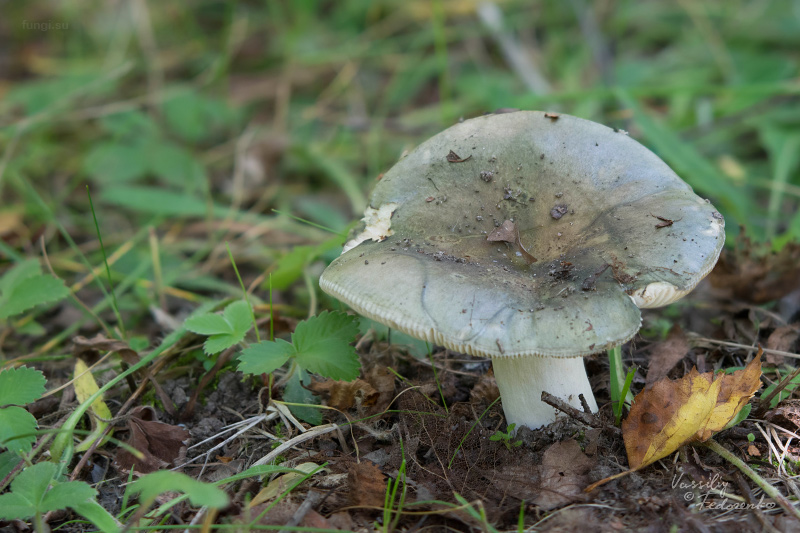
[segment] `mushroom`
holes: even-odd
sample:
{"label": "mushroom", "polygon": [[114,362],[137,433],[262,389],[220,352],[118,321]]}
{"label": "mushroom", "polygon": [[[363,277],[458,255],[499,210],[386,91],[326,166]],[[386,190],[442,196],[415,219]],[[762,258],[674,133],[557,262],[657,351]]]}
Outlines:
{"label": "mushroom", "polygon": [[[581,393],[595,412],[597,408],[581,357],[610,349],[629,340],[641,328],[641,309],[666,305],[688,294],[714,266],[724,242],[724,219],[707,200],[701,199],[662,160],[621,131],[572,116],[522,111],[478,117],[458,124],[429,139],[399,161],[376,185],[361,230],[322,274],[319,286],[363,315],[408,334],[462,353],[491,358],[507,422],[536,429],[555,420],[556,410],[540,401],[544,390],[579,408]],[[512,235],[512,224],[514,238],[489,239],[505,226],[504,234]],[[491,171],[493,180],[481,179]],[[457,161],[447,154],[460,154]]]}

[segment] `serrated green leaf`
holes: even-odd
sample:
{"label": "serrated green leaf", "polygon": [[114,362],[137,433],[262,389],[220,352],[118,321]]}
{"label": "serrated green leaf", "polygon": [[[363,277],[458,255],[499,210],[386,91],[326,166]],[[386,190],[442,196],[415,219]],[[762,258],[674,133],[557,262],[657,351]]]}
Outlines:
{"label": "serrated green leaf", "polygon": [[18,314],[37,305],[59,300],[67,296],[70,292],[62,280],[49,275],[39,275],[34,277],[30,277],[19,282],[9,291],[5,292],[0,300],[0,320]]}
{"label": "serrated green leaf", "polygon": [[204,351],[210,355],[220,352],[242,341],[252,325],[251,309],[247,302],[240,300],[227,305],[222,315],[216,314],[209,314],[190,317],[185,324],[188,329],[196,333],[210,335],[204,345]]}
{"label": "serrated green leaf", "polygon": [[297,362],[300,367],[312,372],[337,380],[351,381],[359,376],[360,362],[355,350],[350,344],[358,333],[358,325],[355,317],[339,312],[323,312],[318,315],[298,324],[292,336],[292,341],[297,351]]}
{"label": "serrated green leaf", "polygon": [[252,325],[252,321],[251,308],[247,302],[243,300],[230,303],[223,312],[223,316],[231,325],[235,333],[245,335]]}
{"label": "serrated green leaf", "polygon": [[[292,403],[313,404],[319,403],[318,398],[309,390],[301,385],[310,385],[311,381],[309,374],[301,369],[298,369],[288,381],[285,388],[283,396],[284,401]],[[288,407],[294,416],[310,424],[316,426],[322,424],[322,414],[320,409],[305,406],[289,405]]]}
{"label": "serrated green leaf", "polygon": [[36,437],[33,433],[37,430],[37,422],[34,416],[21,407],[12,406],[10,407],[0,408],[0,446],[5,447],[11,451],[18,453],[26,453],[31,450],[32,445]]}
{"label": "serrated green leaf", "polygon": [[24,469],[11,483],[11,493],[0,496],[0,519],[22,519],[30,517],[36,514],[73,507],[88,501],[96,496],[96,491],[86,483],[77,481],[56,484],[49,492],[48,487],[53,483],[59,468],[55,463],[44,461]]}
{"label": "serrated green leaf", "polygon": [[238,342],[233,335],[215,335],[208,338],[203,345],[204,351],[207,355],[213,355],[221,352],[229,348]]}
{"label": "serrated green leaf", "polygon": [[0,371],[0,406],[13,405],[24,405],[35,401],[40,398],[45,391],[46,380],[42,372],[35,369],[23,366],[18,368],[10,368]]}
{"label": "serrated green leaf", "polygon": [[0,500],[0,517],[4,517],[3,512],[8,510],[7,504],[12,504],[15,508],[13,512],[17,514],[22,514],[21,518],[26,518],[35,515],[44,497],[48,487],[58,472],[58,465],[48,461],[44,461],[26,468],[15,477],[11,484],[11,494],[3,496],[15,496],[16,498],[6,502]]}
{"label": "serrated green leaf", "polygon": [[227,506],[229,501],[227,494],[216,486],[198,481],[182,473],[170,471],[158,471],[146,475],[128,486],[128,494],[135,494],[140,493],[140,501],[151,503],[160,493],[176,491],[187,494],[192,504],[196,506],[206,506],[218,509]]}
{"label": "serrated green leaf", "polygon": [[16,493],[7,493],[0,496],[0,519],[6,520],[25,519],[31,517],[35,514],[35,508],[31,502]]}
{"label": "serrated green leaf", "polygon": [[55,484],[53,488],[46,492],[37,511],[44,512],[58,510],[76,506],[81,504],[96,496],[96,490],[84,482],[78,481]]}
{"label": "serrated green leaf", "polygon": [[203,335],[228,334],[233,333],[233,329],[229,322],[219,314],[212,313],[203,315],[189,317],[185,322],[186,329],[192,332]]}
{"label": "serrated green leaf", "polygon": [[238,358],[239,360],[238,370],[244,373],[253,375],[268,374],[279,368],[288,361],[290,357],[296,353],[293,345],[281,339],[273,341],[262,341],[247,348],[242,351]]}
{"label": "serrated green leaf", "polygon": [[17,465],[22,459],[21,457],[14,453],[8,451],[0,453],[0,479],[4,479]]}
{"label": "serrated green leaf", "polygon": [[26,279],[40,275],[42,272],[40,262],[36,259],[28,259],[16,264],[7,271],[0,279],[0,294],[5,295],[9,294],[17,284]]}

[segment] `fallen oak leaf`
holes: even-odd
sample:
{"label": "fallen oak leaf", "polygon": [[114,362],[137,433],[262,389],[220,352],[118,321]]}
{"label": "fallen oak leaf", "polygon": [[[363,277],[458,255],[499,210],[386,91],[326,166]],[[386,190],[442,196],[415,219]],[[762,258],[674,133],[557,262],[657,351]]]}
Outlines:
{"label": "fallen oak leaf", "polygon": [[690,443],[707,441],[715,433],[725,428],[745,406],[760,387],[762,349],[758,354],[745,368],[715,379],[714,372],[699,374],[695,367],[687,376],[675,381],[665,378],[646,388],[634,398],[634,402],[622,428],[630,469],[595,483],[586,488],[586,493],[607,482],[645,467]]}
{"label": "fallen oak leaf", "polygon": [[725,427],[747,403],[760,386],[761,364],[761,352],[743,369],[716,379],[712,371],[701,375],[695,368],[685,377],[676,381],[664,379],[657,382],[637,395],[628,416],[621,426],[631,469],[637,470],[671,454],[685,444],[692,442],[703,442]]}

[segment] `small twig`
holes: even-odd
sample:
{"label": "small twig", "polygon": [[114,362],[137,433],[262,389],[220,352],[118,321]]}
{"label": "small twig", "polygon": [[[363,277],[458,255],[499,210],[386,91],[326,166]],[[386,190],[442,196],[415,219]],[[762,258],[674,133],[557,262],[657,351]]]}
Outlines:
{"label": "small twig", "polygon": [[714,439],[710,439],[703,444],[736,467],[749,478],[760,487],[765,494],[774,500],[789,514],[800,520],[800,511],[791,504],[786,497],[749,467],[746,463],[718,443]]}
{"label": "small twig", "polygon": [[702,337],[696,334],[690,333],[687,336],[693,346],[697,346],[701,343],[708,343],[714,345],[727,346],[746,350],[749,352],[753,352],[762,349],[764,353],[771,354],[798,359],[800,359],[800,354],[782,351],[743,344],[726,341],[724,341]]}
{"label": "small twig", "polygon": [[[309,512],[318,505],[322,498],[322,495],[316,491],[310,490],[307,494],[306,498],[302,504],[298,508],[290,519],[285,525],[286,527],[291,528],[298,526]],[[283,529],[278,533],[287,533],[294,529]]]}
{"label": "small twig", "polygon": [[618,434],[621,430],[602,421],[592,414],[585,412],[579,410],[547,392],[543,391],[541,396],[541,400],[551,406],[563,412],[573,418],[591,427],[602,429],[611,429]]}
{"label": "small twig", "polygon": [[584,412],[591,415],[591,409],[583,393],[579,394],[579,398],[582,408]]}
{"label": "small twig", "polygon": [[774,527],[764,516],[759,507],[754,499],[749,487],[739,472],[734,472],[734,478],[738,487],[742,494],[750,509],[752,509],[754,515],[761,525],[764,531],[768,531],[770,533],[779,533],[779,530]]}

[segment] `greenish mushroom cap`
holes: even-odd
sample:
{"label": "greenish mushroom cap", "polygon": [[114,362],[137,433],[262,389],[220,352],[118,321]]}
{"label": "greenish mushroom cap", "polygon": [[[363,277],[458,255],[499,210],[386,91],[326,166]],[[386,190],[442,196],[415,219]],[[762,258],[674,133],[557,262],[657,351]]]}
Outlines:
{"label": "greenish mushroom cap", "polygon": [[[522,111],[478,117],[458,124],[429,139],[399,161],[376,185],[359,235],[323,273],[320,287],[364,315],[411,335],[460,352],[493,357],[535,355],[575,357],[602,351],[631,339],[641,325],[640,307],[664,306],[688,293],[713,268],[724,242],[724,219],[707,200],[701,199],[663,161],[624,132],[571,116]],[[519,237],[486,238],[510,220]]]}

